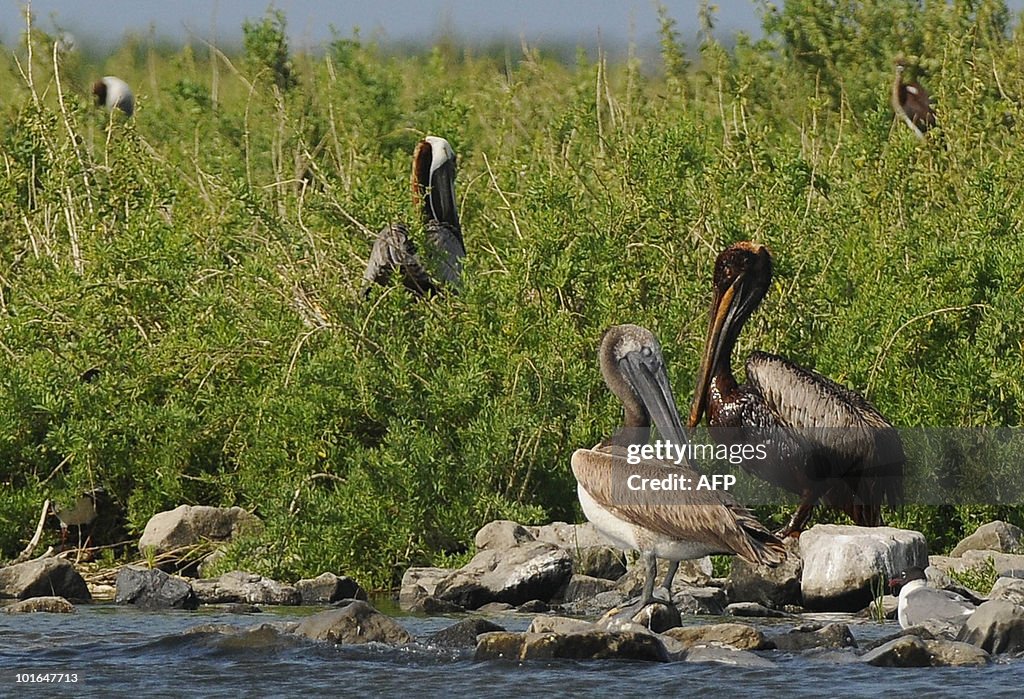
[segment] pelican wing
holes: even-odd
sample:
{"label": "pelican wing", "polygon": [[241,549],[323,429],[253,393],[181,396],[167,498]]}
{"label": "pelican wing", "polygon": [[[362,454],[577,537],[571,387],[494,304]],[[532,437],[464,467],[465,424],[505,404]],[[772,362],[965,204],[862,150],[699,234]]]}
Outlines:
{"label": "pelican wing", "polygon": [[438,261],[437,266],[440,279],[453,287],[458,287],[461,281],[462,271],[462,261],[466,254],[464,244],[459,225],[441,222],[435,219],[430,219],[426,225],[426,233],[427,239],[435,249]]}
{"label": "pelican wing", "polygon": [[[774,565],[785,558],[785,550],[781,542],[759,523],[748,510],[734,500],[726,491],[696,490],[699,474],[691,469],[656,461],[642,461],[635,465],[629,464],[620,450],[601,448],[597,449],[579,449],[572,456],[572,468],[577,481],[597,503],[619,518],[631,524],[674,539],[703,542],[722,553],[738,555],[752,563]],[[637,486],[642,479],[662,481],[673,476],[677,483],[687,483],[690,490],[653,491],[649,488],[633,490],[629,487],[631,475],[637,477],[631,482]]]}
{"label": "pelican wing", "polygon": [[436,287],[418,257],[415,245],[409,236],[407,227],[401,223],[393,223],[380,231],[374,243],[370,258],[363,276],[368,285],[363,293],[367,293],[371,284],[386,285],[396,270],[401,272],[404,286],[418,296],[436,292]]}

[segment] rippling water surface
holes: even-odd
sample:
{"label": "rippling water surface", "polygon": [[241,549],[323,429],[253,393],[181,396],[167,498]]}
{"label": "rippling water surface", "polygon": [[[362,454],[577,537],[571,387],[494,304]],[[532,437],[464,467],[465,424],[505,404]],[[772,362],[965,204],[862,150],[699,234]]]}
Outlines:
{"label": "rippling water surface", "polygon": [[[591,661],[474,662],[471,651],[440,650],[423,645],[403,650],[374,646],[336,646],[297,639],[272,632],[235,637],[212,632],[189,632],[202,624],[225,624],[251,628],[267,622],[293,621],[320,610],[288,608],[241,616],[214,609],[194,612],[146,612],[106,605],[83,605],[76,614],[0,614],[0,696],[180,696],[184,693],[215,697],[262,696],[446,696],[517,697],[541,695],[652,696],[877,697],[894,694],[904,697],[967,696],[1020,697],[1024,691],[1024,660],[1001,660],[985,668],[889,669],[861,665],[850,652],[800,656],[775,652],[762,654],[776,663],[774,668],[744,668],[712,664]],[[458,618],[399,616],[398,620],[421,641]],[[79,681],[73,685],[16,683],[17,673],[76,673]],[[897,631],[897,625],[852,625],[854,636],[862,644]],[[508,630],[525,630],[531,615],[490,616]],[[683,622],[705,624],[714,621],[704,617]],[[784,631],[791,623],[770,630]]]}

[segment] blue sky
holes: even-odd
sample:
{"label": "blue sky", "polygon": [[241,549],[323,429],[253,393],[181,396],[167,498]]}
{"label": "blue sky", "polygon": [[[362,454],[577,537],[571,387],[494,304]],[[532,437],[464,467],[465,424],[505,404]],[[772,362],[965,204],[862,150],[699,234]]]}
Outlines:
{"label": "blue sky", "polygon": [[[358,25],[364,37],[379,32],[388,40],[424,39],[450,26],[461,36],[472,39],[524,36],[529,42],[562,41],[592,45],[600,38],[613,44],[627,41],[632,34],[641,45],[656,41],[657,21],[654,0],[278,0],[273,4],[286,13],[293,47],[317,46],[330,38],[331,24],[346,36]],[[126,32],[147,33],[152,25],[158,36],[183,38],[190,32],[209,38],[215,34],[218,41],[238,40],[243,19],[262,16],[269,2],[239,0],[209,0],[205,2],[167,0],[35,0],[31,3],[38,27],[51,32],[56,24],[83,38],[105,38],[116,43]],[[753,0],[719,0],[719,28],[728,35],[740,29],[756,33],[760,24]],[[0,0],[0,35],[6,43],[15,38],[23,25],[22,0]],[[686,37],[696,29],[699,0],[662,0]]]}

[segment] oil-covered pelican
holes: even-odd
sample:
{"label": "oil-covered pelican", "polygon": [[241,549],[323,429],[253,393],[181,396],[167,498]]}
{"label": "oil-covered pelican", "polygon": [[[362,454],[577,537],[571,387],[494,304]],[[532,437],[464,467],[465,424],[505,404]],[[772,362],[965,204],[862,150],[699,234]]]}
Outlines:
{"label": "oil-covered pelican", "polygon": [[435,293],[444,287],[457,289],[460,283],[465,249],[457,210],[455,193],[456,155],[447,140],[434,136],[428,136],[417,144],[414,152],[411,181],[414,205],[419,208],[430,250],[425,261],[421,259],[404,223],[392,223],[381,230],[375,242],[364,275],[366,296],[373,282],[385,286],[396,271],[401,274],[404,286],[417,297]]}
{"label": "oil-covered pelican", "polygon": [[[585,515],[608,538],[623,549],[641,551],[647,574],[639,607],[656,601],[653,596],[657,557],[672,561],[664,586],[671,591],[671,580],[679,561],[714,554],[735,554],[753,563],[773,565],[783,561],[786,551],[780,542],[724,490],[697,489],[700,475],[684,459],[679,466],[651,459],[629,464],[628,445],[647,443],[653,419],[661,438],[681,446],[687,443],[668,380],[659,344],[652,332],[634,325],[619,325],[606,331],[598,351],[602,374],[610,390],[620,399],[624,408],[624,429],[591,449],[577,449],[570,460],[578,485],[578,496]],[[668,491],[639,488],[645,479],[665,482],[666,478],[689,489]]]}
{"label": "oil-covered pelican", "polygon": [[892,425],[862,396],[809,369],[803,368],[782,357],[757,351],[746,360],[746,384],[738,384],[732,372],[731,355],[744,323],[762,301],[772,278],[772,260],[766,246],[742,241],[721,252],[715,264],[709,328],[690,416],[689,429],[696,427],[706,412],[712,436],[721,443],[764,445],[764,457],[745,460],[744,468],[765,481],[801,496],[800,505],[780,534],[784,536],[802,531],[819,499],[846,513],[860,526],[880,526],[883,499],[893,506],[902,501],[904,455],[901,440]]}
{"label": "oil-covered pelican", "polygon": [[936,118],[927,92],[918,82],[904,82],[903,77],[906,65],[902,58],[898,58],[895,63],[895,74],[891,91],[891,103],[895,114],[903,120],[919,139],[923,139],[926,131],[936,126]]}
{"label": "oil-covered pelican", "polygon": [[97,105],[104,107],[108,110],[120,109],[126,116],[131,117],[134,111],[134,97],[131,89],[125,81],[115,76],[106,76],[94,83],[92,91]]}

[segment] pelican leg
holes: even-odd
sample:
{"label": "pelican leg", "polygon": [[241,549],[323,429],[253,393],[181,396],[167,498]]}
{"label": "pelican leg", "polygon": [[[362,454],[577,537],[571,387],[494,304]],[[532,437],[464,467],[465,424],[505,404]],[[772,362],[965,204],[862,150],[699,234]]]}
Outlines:
{"label": "pelican leg", "polygon": [[668,592],[671,600],[672,589],[672,585],[674,578],[679,566],[679,561],[669,561],[669,566],[667,570],[666,575],[662,583],[661,587],[664,587]]}
{"label": "pelican leg", "polygon": [[657,572],[657,561],[653,551],[642,551],[641,556],[645,569],[645,580],[641,598],[638,607],[640,609],[652,603],[658,602],[653,594],[655,580]]}
{"label": "pelican leg", "polygon": [[794,535],[798,536],[804,528],[809,520],[818,499],[818,493],[813,490],[805,490],[800,505],[791,517],[787,525],[776,532],[776,536],[781,539]]}

